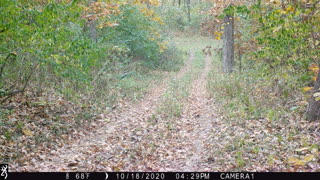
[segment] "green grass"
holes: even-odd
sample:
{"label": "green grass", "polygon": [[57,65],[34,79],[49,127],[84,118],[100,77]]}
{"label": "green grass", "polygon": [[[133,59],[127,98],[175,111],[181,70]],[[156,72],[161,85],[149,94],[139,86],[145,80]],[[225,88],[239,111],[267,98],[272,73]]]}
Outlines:
{"label": "green grass", "polygon": [[[173,76],[172,80],[169,83],[169,87],[165,92],[162,98],[163,98],[161,103],[158,107],[157,111],[157,115],[154,115],[153,119],[160,116],[162,120],[168,121],[168,128],[170,129],[174,128],[174,119],[175,119],[180,117],[185,103],[189,95],[189,93],[192,83],[199,75],[204,67],[204,59],[205,61],[204,55],[202,52],[202,47],[212,44],[212,46],[214,42],[209,40],[205,41],[204,42],[204,38],[197,39],[197,38],[178,37],[175,41],[177,45],[178,49],[179,49],[184,53],[184,57],[185,61],[190,57],[190,53],[194,53],[194,57],[192,61],[189,69],[181,78],[177,79]],[[195,39],[198,41],[195,44]]]}
{"label": "green grass", "polygon": [[171,120],[175,118],[180,118],[185,103],[189,95],[189,93],[193,80],[195,80],[200,73],[204,66],[204,58],[202,54],[198,52],[197,52],[192,62],[190,70],[185,73],[180,79],[173,79],[169,82],[169,86],[163,96],[163,99],[160,106],[158,107],[157,112],[157,113],[163,117],[163,119]]}
{"label": "green grass", "polygon": [[290,114],[292,109],[302,112],[305,107],[297,107],[293,104],[289,104],[290,101],[298,102],[302,100],[301,94],[301,90],[292,87],[301,86],[298,81],[298,77],[293,77],[284,79],[282,78],[286,73],[290,73],[289,71],[285,72],[280,72],[267,75],[261,72],[259,68],[246,69],[243,73],[235,72],[231,74],[225,74],[221,72],[221,62],[216,55],[214,62],[215,65],[209,74],[208,83],[207,87],[210,94],[223,108],[221,108],[226,114],[227,119],[254,119],[267,118],[271,122],[282,120],[285,114]]}
{"label": "green grass", "polygon": [[[227,160],[237,166],[230,171],[242,171],[248,168],[255,168],[257,163],[263,164],[268,167],[287,165],[287,158],[296,155],[295,149],[303,147],[309,147],[317,144],[317,139],[312,135],[312,131],[308,131],[305,127],[303,114],[305,111],[306,106],[300,103],[304,101],[306,95],[302,94],[301,74],[290,69],[276,69],[271,73],[263,69],[263,66],[257,62],[251,62],[251,66],[244,62],[242,73],[236,71],[230,74],[222,73],[221,66],[221,58],[216,55],[213,60],[213,65],[207,80],[207,89],[211,98],[214,100],[214,106],[217,107],[215,113],[221,123],[221,129],[226,126],[226,130],[217,136],[224,142],[228,142],[227,145],[223,146],[223,150],[228,152],[232,158]],[[306,136],[311,137],[304,143],[300,140],[295,139],[295,137],[303,137]],[[278,164],[274,163],[276,158]],[[214,155],[219,156],[219,154]]]}
{"label": "green grass", "polygon": [[173,39],[176,44],[178,49],[183,50],[181,51],[188,52],[189,50],[193,50],[195,52],[202,52],[202,48],[203,49],[207,46],[211,46],[212,48],[212,49],[220,47],[220,42],[209,37],[199,36],[189,36],[187,37],[183,34],[181,34]]}
{"label": "green grass", "polygon": [[[215,48],[218,46],[215,40],[205,37],[200,36],[198,37],[186,37],[182,35],[178,37],[175,37],[171,42],[175,42],[169,46],[174,46],[177,48],[170,48],[170,52],[162,58],[163,62],[159,64],[159,67],[153,70],[144,64],[138,61],[127,66],[116,66],[110,71],[102,73],[98,80],[93,85],[95,90],[91,99],[94,99],[105,107],[109,108],[115,105],[119,100],[124,99],[132,101],[136,101],[142,98],[143,96],[151,87],[164,78],[164,71],[168,71],[171,77],[183,66],[183,62],[188,56],[191,49],[195,53],[196,57],[191,69],[195,69],[191,71],[198,71],[203,65],[203,56],[202,49],[208,46]],[[189,83],[194,76],[189,74],[179,80],[178,87],[170,87],[174,89],[177,88],[181,91],[181,96],[187,96],[186,88],[188,81]],[[173,114],[179,115],[179,109],[182,108],[180,104],[174,101],[170,103],[174,110]],[[176,85],[169,85],[171,86],[177,86],[177,82],[168,82]],[[190,72],[191,74],[196,72]]]}
{"label": "green grass", "polygon": [[[94,91],[90,99],[94,100],[98,104],[103,107],[109,109],[115,105],[121,100],[132,101],[136,101],[140,99],[147,93],[149,89],[163,80],[167,73],[165,73],[166,71],[157,69],[153,70],[147,67],[140,62],[136,62],[126,66],[115,68],[111,71],[103,73],[99,78],[93,85],[95,86]],[[170,70],[180,69],[183,63],[175,63]],[[173,61],[182,61],[177,59],[172,60]],[[167,61],[171,61],[171,60],[167,58]]]}

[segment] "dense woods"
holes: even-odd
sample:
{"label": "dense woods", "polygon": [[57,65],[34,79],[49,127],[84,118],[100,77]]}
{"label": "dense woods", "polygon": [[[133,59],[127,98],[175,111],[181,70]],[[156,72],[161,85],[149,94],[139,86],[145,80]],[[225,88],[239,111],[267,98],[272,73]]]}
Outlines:
{"label": "dense woods", "polygon": [[[120,150],[112,152],[106,165],[86,156],[85,160],[97,166],[72,167],[79,164],[65,163],[68,168],[55,170],[94,170],[126,171],[130,170],[165,171],[175,170],[194,171],[320,171],[320,131],[319,127],[320,111],[320,0],[127,0],[0,0],[0,151],[1,163],[10,163],[15,171],[47,171],[47,156],[79,141],[91,133],[110,132],[109,140],[115,144],[119,143]],[[184,159],[162,167],[159,158],[149,152],[161,155],[163,162],[169,159]],[[95,155],[99,148],[87,151]],[[107,143],[101,147],[113,149]],[[184,148],[184,146],[199,147],[194,149]],[[119,152],[130,152],[127,157]],[[137,161],[140,156],[145,162]],[[180,137],[177,143],[173,137]],[[117,128],[128,130],[119,132]],[[193,160],[198,165],[191,166]],[[125,140],[126,135],[132,140]]]}

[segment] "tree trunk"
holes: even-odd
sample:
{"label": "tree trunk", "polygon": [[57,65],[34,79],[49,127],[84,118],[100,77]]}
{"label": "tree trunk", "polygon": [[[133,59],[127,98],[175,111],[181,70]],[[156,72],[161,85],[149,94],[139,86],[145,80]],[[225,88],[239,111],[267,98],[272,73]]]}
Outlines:
{"label": "tree trunk", "polygon": [[191,21],[190,8],[191,0],[187,0],[187,7],[188,21],[190,22]]}
{"label": "tree trunk", "polygon": [[96,42],[97,40],[97,35],[96,26],[96,22],[97,21],[93,20],[89,22],[90,28],[89,27],[90,31],[90,38],[94,41]]}
{"label": "tree trunk", "polygon": [[[92,40],[96,42],[97,42],[97,34],[96,25],[96,21],[94,20],[90,20],[92,21],[87,21],[85,25],[87,28],[88,26],[89,31],[89,35]],[[89,7],[92,3],[98,1],[96,0],[88,0],[88,5]],[[86,27],[85,29],[87,29]]]}
{"label": "tree trunk", "polygon": [[223,43],[223,72],[225,73],[229,73],[233,72],[234,60],[234,38],[233,15],[226,15],[224,19],[224,24]]}
{"label": "tree trunk", "polygon": [[242,68],[242,61],[241,63],[242,57],[242,53],[240,49],[240,46],[238,52],[238,56],[239,60],[238,58],[239,62],[239,71],[241,74]]}
{"label": "tree trunk", "polygon": [[308,120],[312,121],[319,120],[320,118],[320,101],[316,101],[314,96],[313,95],[315,93],[320,92],[319,90],[320,86],[320,73],[318,73],[314,88],[312,92],[312,97],[310,98],[308,106],[306,113],[307,117]]}

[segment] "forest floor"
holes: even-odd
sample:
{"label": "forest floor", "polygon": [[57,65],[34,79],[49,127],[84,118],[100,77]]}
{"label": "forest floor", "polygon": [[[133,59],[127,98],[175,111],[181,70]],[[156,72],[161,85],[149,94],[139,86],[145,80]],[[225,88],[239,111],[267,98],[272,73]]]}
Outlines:
{"label": "forest floor", "polygon": [[108,114],[103,114],[101,119],[97,123],[97,128],[93,131],[87,131],[82,138],[74,139],[71,143],[55,150],[45,152],[36,162],[15,167],[10,168],[16,171],[121,171],[199,171],[203,170],[210,171],[210,164],[214,162],[210,160],[210,156],[208,150],[211,144],[210,140],[212,128],[214,121],[214,113],[213,108],[210,104],[206,90],[206,78],[211,67],[212,60],[209,56],[205,57],[201,52],[194,52],[190,50],[184,66],[175,75],[168,77],[163,81],[150,90],[148,94],[138,103],[130,102],[123,102],[121,107]]}
{"label": "forest floor", "polygon": [[[188,54],[184,66],[175,75],[168,75],[163,80],[151,88],[141,100],[137,102],[123,101],[120,107],[109,113],[101,114],[99,119],[94,123],[94,129],[83,130],[82,135],[57,149],[44,149],[42,154],[35,158],[32,163],[23,164],[13,163],[9,169],[13,171],[237,171],[241,170],[252,171],[312,171],[320,169],[318,160],[319,155],[318,148],[307,144],[302,148],[299,143],[289,141],[285,143],[280,141],[278,133],[273,132],[286,132],[284,125],[270,126],[263,120],[249,120],[245,122],[226,122],[217,111],[218,107],[208,91],[207,84],[210,73],[217,70],[215,56],[205,56],[202,51],[208,44],[193,39],[188,42],[192,46],[180,46]],[[300,163],[308,163],[308,167],[304,169],[298,169],[304,166],[289,166],[295,164]],[[313,136],[305,135],[314,141],[320,140],[317,135]],[[302,160],[293,156],[296,151],[301,155]],[[177,45],[187,43],[182,40]],[[318,128],[318,124],[313,124],[313,128]],[[298,138],[295,134],[292,139]],[[220,46],[216,44],[213,48]]]}
{"label": "forest floor", "polygon": [[[210,162],[208,159],[207,147],[209,146],[209,139],[213,121],[212,110],[208,103],[208,97],[206,91],[206,78],[211,66],[211,59],[206,56],[204,69],[201,69],[201,73],[195,79],[191,85],[191,92],[179,118],[175,118],[175,122],[168,122],[172,120],[165,120],[161,122],[160,115],[155,115],[161,103],[165,103],[162,97],[168,89],[170,85],[168,80],[164,81],[151,90],[139,103],[124,102],[121,109],[105,115],[98,129],[92,133],[88,133],[84,138],[81,138],[70,144],[48,154],[47,157],[43,157],[43,161],[33,164],[32,167],[24,166],[15,170],[40,171],[67,171],[71,170],[84,171],[115,171],[119,170],[124,171],[191,171],[210,170]],[[190,52],[190,56],[185,63],[185,65],[171,80],[178,81],[192,72],[191,68],[194,64],[195,58],[194,52]],[[203,163],[207,164],[207,168],[204,169]]]}

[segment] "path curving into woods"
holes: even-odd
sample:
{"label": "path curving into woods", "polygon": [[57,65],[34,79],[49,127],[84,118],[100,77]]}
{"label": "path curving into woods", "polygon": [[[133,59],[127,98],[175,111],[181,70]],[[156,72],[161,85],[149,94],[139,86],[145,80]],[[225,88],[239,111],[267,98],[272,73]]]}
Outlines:
{"label": "path curving into woods", "polygon": [[53,150],[48,154],[43,154],[41,161],[35,163],[31,166],[13,167],[13,171],[123,171],[210,171],[210,156],[208,151],[210,144],[210,135],[212,128],[212,121],[214,117],[210,101],[206,89],[206,79],[211,67],[211,60],[209,56],[205,57],[205,64],[199,75],[194,79],[190,85],[190,89],[189,96],[184,104],[181,116],[175,120],[175,128],[169,131],[165,123],[160,123],[161,119],[153,120],[157,110],[161,103],[162,96],[167,89],[170,78],[180,79],[190,72],[194,58],[194,53],[190,51],[190,57],[186,60],[185,65],[174,77],[168,77],[161,83],[152,88],[141,101],[135,104],[128,102],[123,102],[122,107],[109,114],[105,114],[98,126],[96,132],[87,132],[87,135],[57,150]]}
{"label": "path curving into woods", "polygon": [[181,158],[173,159],[173,163],[169,161],[161,169],[161,171],[210,171],[211,163],[212,163],[210,155],[209,148],[212,144],[211,140],[212,132],[212,123],[214,118],[215,120],[213,109],[209,102],[211,101],[209,98],[206,87],[208,74],[211,68],[211,56],[206,56],[205,60],[205,64],[204,68],[199,76],[191,85],[190,95],[189,96],[186,104],[185,104],[181,118],[178,120],[177,124],[179,124],[179,130],[176,135],[178,138],[177,142],[172,151],[177,151],[181,150],[180,157]]}

